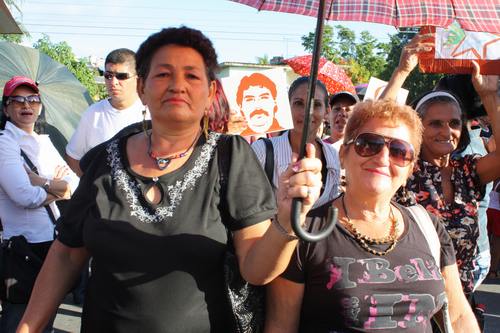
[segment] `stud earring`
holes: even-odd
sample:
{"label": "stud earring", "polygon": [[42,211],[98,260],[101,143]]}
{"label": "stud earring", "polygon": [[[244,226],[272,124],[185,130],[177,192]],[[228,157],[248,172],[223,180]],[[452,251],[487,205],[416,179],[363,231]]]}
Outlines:
{"label": "stud earring", "polygon": [[340,186],[345,188],[347,185],[347,183],[345,175],[342,175],[340,178]]}

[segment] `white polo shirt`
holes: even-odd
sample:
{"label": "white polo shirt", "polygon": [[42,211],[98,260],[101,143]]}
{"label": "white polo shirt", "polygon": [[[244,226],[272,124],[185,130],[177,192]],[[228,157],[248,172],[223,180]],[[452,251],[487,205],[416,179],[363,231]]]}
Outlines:
{"label": "white polo shirt", "polygon": [[[83,113],[77,128],[70,140],[66,148],[66,153],[74,159],[79,160],[91,149],[99,144],[108,140],[125,127],[143,120],[143,116],[142,112],[145,108],[139,99],[132,105],[128,108],[121,110],[115,109],[111,104],[108,99],[105,99],[93,104]],[[150,119],[148,112],[146,119]]]}
{"label": "white polo shirt", "polygon": [[[322,194],[312,207],[315,208],[322,205],[338,196],[339,192],[340,172],[340,164],[338,154],[338,152],[329,145],[320,140],[317,141],[322,145],[323,154],[326,162],[327,173],[326,180],[323,179],[324,190]],[[274,151],[274,171],[273,180],[274,188],[277,189],[280,175],[288,168],[292,160],[292,150],[288,136],[289,130],[281,135],[269,139],[272,143]],[[251,146],[255,153],[260,163],[264,168],[266,156],[266,148],[263,140],[256,140]]]}

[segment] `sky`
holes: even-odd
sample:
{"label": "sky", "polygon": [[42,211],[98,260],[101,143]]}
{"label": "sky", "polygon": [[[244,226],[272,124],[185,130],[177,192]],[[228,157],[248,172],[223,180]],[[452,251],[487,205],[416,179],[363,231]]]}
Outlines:
{"label": "sky", "polygon": [[[219,62],[256,62],[257,57],[266,55],[270,58],[277,56],[288,58],[306,53],[301,44],[301,37],[315,30],[316,18],[292,14],[262,11],[258,12],[255,8],[225,0],[141,0],[18,0],[22,13],[21,17],[13,10],[13,15],[24,25],[31,35],[31,39],[25,39],[25,44],[30,45],[41,37],[42,33],[47,34],[52,42],[66,41],[72,48],[78,58],[92,56],[103,59],[113,49],[124,47],[134,50],[151,34],[165,27],[184,25],[201,30],[212,40],[219,57]],[[335,22],[331,25],[341,24],[355,31],[358,35],[362,30],[367,30],[378,39],[385,42],[389,40],[388,35],[397,32],[394,27],[376,24],[357,22]]]}

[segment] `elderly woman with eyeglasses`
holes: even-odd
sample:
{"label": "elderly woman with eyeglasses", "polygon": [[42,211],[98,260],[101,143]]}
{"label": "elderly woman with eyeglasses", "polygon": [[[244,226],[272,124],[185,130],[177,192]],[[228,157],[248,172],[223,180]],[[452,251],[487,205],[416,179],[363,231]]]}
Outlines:
{"label": "elderly woman with eyeglasses", "polygon": [[[24,237],[27,241],[30,249],[42,262],[45,258],[54,238],[54,224],[60,213],[54,201],[68,198],[78,185],[78,177],[72,172],[59,154],[47,135],[35,133],[35,125],[42,109],[42,101],[37,83],[26,77],[16,76],[6,82],[3,90],[0,139],[0,218],[3,228],[4,245],[10,248],[15,245],[11,244],[14,238]],[[11,276],[9,271],[2,278],[2,288],[5,292],[2,296],[2,315],[0,319],[0,332],[14,333],[28,303],[30,288],[34,283],[35,274],[27,286],[28,290],[18,290],[16,285],[8,282],[20,278],[31,278],[27,276]],[[45,327],[45,332],[51,332],[51,323]],[[36,172],[31,169],[30,164],[37,168]],[[32,266],[36,271],[36,263]]]}
{"label": "elderly woman with eyeglasses", "polygon": [[347,124],[345,136],[339,154],[346,179],[345,192],[335,200],[309,212],[307,221],[313,231],[325,224],[329,207],[333,205],[339,210],[338,223],[330,236],[316,243],[300,243],[286,271],[268,286],[268,308],[265,333],[322,332],[432,332],[431,317],[448,303],[451,322],[455,331],[479,332],[472,311],[460,289],[460,284],[451,240],[444,228],[435,218],[431,218],[424,209],[411,210],[391,201],[394,195],[412,173],[422,143],[422,125],[420,119],[410,107],[398,105],[391,101],[370,101],[357,104]]}

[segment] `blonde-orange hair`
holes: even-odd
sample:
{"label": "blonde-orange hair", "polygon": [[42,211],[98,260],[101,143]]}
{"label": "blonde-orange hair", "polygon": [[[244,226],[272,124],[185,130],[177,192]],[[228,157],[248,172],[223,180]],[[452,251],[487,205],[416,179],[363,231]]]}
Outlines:
{"label": "blonde-orange hair", "polygon": [[344,143],[354,138],[358,135],[361,128],[365,123],[372,119],[379,119],[388,122],[393,126],[404,125],[409,129],[411,137],[411,143],[414,147],[415,151],[415,156],[418,157],[419,155],[422,142],[423,130],[423,126],[420,118],[416,112],[409,106],[397,104],[395,101],[389,100],[380,100],[376,101],[368,101],[357,103],[347,123],[345,131]]}

